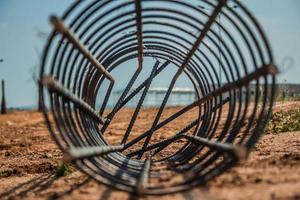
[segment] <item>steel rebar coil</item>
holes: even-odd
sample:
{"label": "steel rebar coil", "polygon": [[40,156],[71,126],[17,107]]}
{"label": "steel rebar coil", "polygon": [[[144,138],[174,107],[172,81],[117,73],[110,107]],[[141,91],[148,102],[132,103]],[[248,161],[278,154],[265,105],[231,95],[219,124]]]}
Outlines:
{"label": "steel rebar coil", "polygon": [[[238,1],[196,0],[192,1],[166,0],[97,0],[93,1],[76,1],[61,17],[51,16],[51,22],[54,28],[44,49],[40,74],[40,100],[46,121],[52,137],[64,154],[64,159],[73,162],[83,172],[102,183],[128,192],[157,195],[187,190],[205,183],[226,171],[245,158],[262,134],[271,111],[274,98],[275,76],[277,72],[270,47],[262,29],[252,14]],[[169,86],[158,107],[157,113],[149,130],[140,133],[133,139],[130,135],[151,85],[165,70],[176,70],[164,78],[170,78]],[[195,90],[196,98],[193,103],[181,107],[170,115],[161,119],[162,114],[168,105],[168,98],[183,75]],[[137,95],[139,98],[124,134],[116,144],[109,140],[108,129],[115,125],[112,122],[121,110]],[[153,141],[154,134],[163,134],[162,128],[186,115],[194,117],[190,122],[174,132],[173,136]],[[112,93],[120,81],[124,87],[118,99],[112,99]],[[128,66],[135,72],[118,75],[118,70],[123,70]],[[172,145],[176,146],[167,155],[159,154]],[[148,74],[140,76],[146,70]]]}

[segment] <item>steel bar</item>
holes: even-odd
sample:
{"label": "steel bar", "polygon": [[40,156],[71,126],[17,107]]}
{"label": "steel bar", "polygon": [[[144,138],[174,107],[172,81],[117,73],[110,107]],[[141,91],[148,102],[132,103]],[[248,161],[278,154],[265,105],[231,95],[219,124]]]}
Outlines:
{"label": "steel bar", "polygon": [[[168,138],[161,141],[148,146],[145,151],[145,152],[150,151],[157,148],[164,148],[171,144],[173,142],[183,137],[183,132],[181,135],[181,131],[180,133],[178,133],[173,136]],[[134,151],[130,153],[126,156],[131,157],[138,155],[140,152],[141,154],[141,149]],[[157,152],[156,151],[152,154],[155,155]],[[196,123],[190,123],[192,124],[191,126],[195,124]],[[196,122],[195,120],[194,122]]]}
{"label": "steel bar", "polygon": [[241,146],[236,145],[229,143],[223,143],[205,138],[197,136],[194,136],[182,135],[189,140],[194,141],[196,141],[208,147],[216,150],[220,152],[223,152],[233,154],[236,158],[240,160],[244,160],[246,158],[247,154],[246,148]]}
{"label": "steel bar", "polygon": [[[145,87],[150,79],[150,77],[148,78],[142,83],[130,94],[124,99],[120,106],[118,110],[122,108],[124,106],[136,95]],[[157,69],[155,73],[153,78],[157,76],[160,72],[164,70],[166,66],[167,66],[171,63],[170,62],[168,59],[164,64]]]}
{"label": "steel bar", "polygon": [[88,114],[95,120],[99,123],[104,124],[106,121],[106,119],[99,115],[97,111],[95,110],[89,105],[81,99],[73,94],[73,93],[58,82],[52,77],[50,76],[44,76],[41,82],[43,85],[47,87],[50,92],[54,92],[66,98],[74,103],[77,107],[81,109]]}
{"label": "steel bar", "polygon": [[133,75],[130,80],[125,89],[118,100],[111,112],[107,115],[107,119],[108,119],[101,129],[101,133],[103,134],[109,125],[112,119],[118,111],[120,106],[122,103],[124,99],[132,87],[134,83],[138,77],[142,69],[143,68],[139,67],[138,68]]}
{"label": "steel bar", "polygon": [[143,46],[142,25],[142,16],[141,12],[142,12],[141,4],[141,0],[135,0],[135,4],[136,18],[136,24],[137,28],[136,32],[138,47],[138,66],[141,67],[143,66]]}
{"label": "steel bar", "polygon": [[190,60],[196,51],[199,47],[199,46],[203,41],[203,40],[206,36],[208,32],[211,28],[212,24],[213,24],[220,13],[223,7],[226,5],[227,1],[228,0],[220,0],[218,4],[214,9],[205,26],[204,27],[201,31],[199,36],[183,62],[179,70],[183,70],[188,64]]}
{"label": "steel bar", "polygon": [[102,74],[111,81],[115,82],[114,81],[113,77],[112,77],[102,64],[97,61],[94,57],[84,46],[71,30],[64,25],[63,21],[56,16],[51,16],[50,20],[54,27],[56,31],[57,31],[64,35],[68,40],[70,42],[81,52],[84,57],[90,61],[99,71]]}
{"label": "steel bar", "polygon": [[103,101],[103,103],[99,112],[100,115],[103,115],[104,111],[106,107],[110,96],[114,85],[111,81],[111,83],[109,85],[107,92]]}
{"label": "steel bar", "polygon": [[124,135],[124,136],[121,141],[121,144],[125,144],[131,131],[134,124],[141,108],[148,91],[149,88],[154,77],[156,71],[159,64],[159,62],[156,62],[153,68],[149,78],[146,84],[142,94],[140,98],[136,108],[131,119],[127,129]]}
{"label": "steel bar", "polygon": [[73,162],[77,160],[80,160],[90,158],[107,154],[122,150],[124,146],[123,145],[119,145],[117,146],[97,146],[91,147],[93,146],[85,147],[71,147],[67,150],[65,150],[64,155],[64,161],[67,162]]}

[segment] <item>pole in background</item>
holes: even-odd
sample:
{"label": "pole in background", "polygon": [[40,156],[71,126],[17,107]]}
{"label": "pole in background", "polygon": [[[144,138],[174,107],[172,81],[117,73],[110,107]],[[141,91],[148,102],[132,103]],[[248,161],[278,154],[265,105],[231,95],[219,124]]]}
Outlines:
{"label": "pole in background", "polygon": [[6,106],[5,91],[5,83],[3,79],[2,81],[2,95],[1,110],[1,114],[6,114],[7,112]]}

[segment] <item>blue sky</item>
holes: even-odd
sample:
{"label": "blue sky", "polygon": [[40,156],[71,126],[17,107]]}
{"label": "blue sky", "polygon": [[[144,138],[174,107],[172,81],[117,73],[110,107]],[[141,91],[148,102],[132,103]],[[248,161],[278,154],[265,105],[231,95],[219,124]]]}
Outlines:
{"label": "blue sky", "polygon": [[[5,79],[7,88],[6,92],[8,105],[10,107],[26,107],[35,105],[37,101],[37,94],[35,85],[32,76],[32,72],[37,70],[39,66],[39,57],[38,52],[42,51],[46,38],[44,35],[37,35],[41,31],[49,34],[51,27],[48,20],[49,15],[53,13],[61,15],[66,8],[70,5],[73,0],[0,0],[0,59],[4,60],[0,65],[0,79]],[[300,0],[243,0],[242,2],[247,6],[261,23],[270,41],[275,57],[276,62],[284,72],[278,77],[278,82],[282,82],[285,80],[292,83],[300,83],[299,73],[300,74],[300,4]],[[290,63],[293,66],[289,67]]]}

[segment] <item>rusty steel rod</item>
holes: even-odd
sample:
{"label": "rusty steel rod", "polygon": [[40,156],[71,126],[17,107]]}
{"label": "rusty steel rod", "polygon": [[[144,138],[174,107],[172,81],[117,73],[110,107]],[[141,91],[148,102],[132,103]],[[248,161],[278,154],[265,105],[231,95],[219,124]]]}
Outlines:
{"label": "rusty steel rod", "polygon": [[[124,106],[135,96],[144,88],[151,79],[150,77],[148,78],[135,89],[134,90],[134,91],[127,96],[123,101],[118,109],[118,110],[122,108]],[[170,63],[169,59],[168,61],[167,61],[161,66],[156,70],[152,78],[156,77],[159,73],[163,71]]]}
{"label": "rusty steel rod", "polygon": [[138,67],[141,67],[142,69],[143,63],[143,46],[142,25],[142,13],[141,15],[142,10],[141,5],[141,0],[135,0],[136,19],[136,24],[137,28],[136,32],[138,47]]}
{"label": "rusty steel rod", "polygon": [[153,68],[148,80],[146,84],[142,94],[140,98],[136,108],[131,119],[127,129],[126,130],[126,131],[123,138],[122,139],[121,144],[125,144],[131,131],[136,120],[140,110],[144,101],[151,84],[152,81],[154,77],[156,71],[159,64],[159,62],[156,62],[154,67]]}
{"label": "rusty steel rod", "polygon": [[50,92],[54,92],[57,94],[62,96],[66,98],[72,102],[78,107],[85,111],[85,112],[91,116],[99,123],[104,124],[106,121],[106,119],[99,115],[100,114],[89,105],[80,98],[74,95],[71,91],[66,88],[52,77],[50,76],[44,76],[41,82],[42,84],[48,88]]}
{"label": "rusty steel rod", "polygon": [[114,80],[113,78],[101,63],[98,62],[94,57],[85,47],[75,35],[68,27],[66,27],[62,20],[59,17],[55,16],[51,16],[50,20],[56,31],[57,31],[67,38],[69,42],[71,42],[85,57],[87,59],[98,69],[100,73],[101,73],[107,78],[111,81],[114,82]]}
{"label": "rusty steel rod", "polygon": [[233,154],[236,158],[240,160],[245,159],[246,155],[247,157],[247,152],[245,148],[245,147],[240,146],[229,143],[223,143],[205,138],[197,136],[192,136],[184,135],[182,136],[189,140],[199,142],[199,143],[208,147],[216,150],[220,152],[228,153]]}
{"label": "rusty steel rod", "polygon": [[120,145],[116,146],[101,146],[77,147],[71,147],[68,149],[64,151],[64,161],[69,162],[73,162],[79,160],[90,158],[94,157],[111,153],[122,150],[124,146],[123,145]]}

